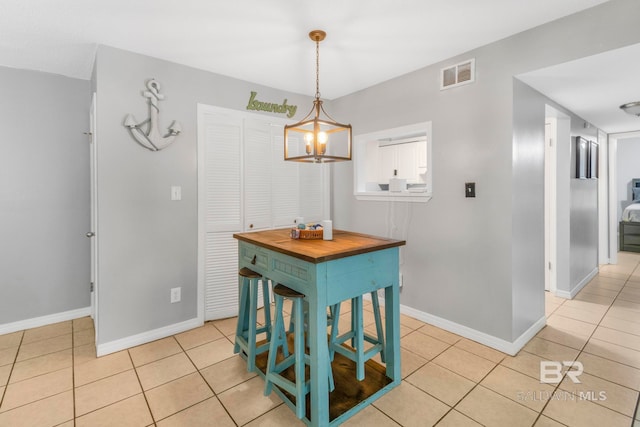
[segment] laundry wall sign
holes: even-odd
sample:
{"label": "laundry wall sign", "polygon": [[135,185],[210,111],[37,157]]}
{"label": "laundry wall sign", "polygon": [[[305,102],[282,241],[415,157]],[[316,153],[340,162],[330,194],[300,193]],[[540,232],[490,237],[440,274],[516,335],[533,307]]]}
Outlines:
{"label": "laundry wall sign", "polygon": [[278,104],[274,103],[263,102],[256,99],[258,93],[252,90],[249,101],[246,107],[247,110],[252,110],[270,112],[281,114],[286,114],[288,118],[292,118],[295,114],[297,110],[297,106],[287,104],[287,99],[284,99],[282,103]]}

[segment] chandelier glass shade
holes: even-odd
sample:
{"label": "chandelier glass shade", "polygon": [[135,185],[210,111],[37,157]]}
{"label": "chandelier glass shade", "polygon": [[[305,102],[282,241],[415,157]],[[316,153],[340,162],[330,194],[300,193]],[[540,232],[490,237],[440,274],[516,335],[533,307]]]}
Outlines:
{"label": "chandelier glass shade", "polygon": [[284,127],[284,159],[289,161],[308,162],[314,163],[344,161],[351,160],[352,134],[352,128],[350,124],[338,123],[327,114],[322,105],[323,101],[320,99],[319,84],[319,44],[326,36],[326,32],[319,30],[315,30],[309,33],[309,37],[316,43],[316,93],[312,108],[309,114],[299,122]]}

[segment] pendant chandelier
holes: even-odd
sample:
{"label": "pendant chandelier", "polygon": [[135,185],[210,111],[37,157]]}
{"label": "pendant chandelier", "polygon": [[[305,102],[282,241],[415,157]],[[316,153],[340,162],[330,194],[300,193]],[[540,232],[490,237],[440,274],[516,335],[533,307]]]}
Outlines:
{"label": "pendant chandelier", "polygon": [[351,160],[352,128],[350,124],[341,124],[332,119],[326,112],[322,106],[323,102],[320,98],[319,83],[319,43],[326,38],[326,33],[320,29],[309,32],[309,36],[316,44],[316,92],[312,109],[308,115],[299,122],[291,125],[284,125],[284,159],[292,161],[317,163],[322,162],[331,162]]}

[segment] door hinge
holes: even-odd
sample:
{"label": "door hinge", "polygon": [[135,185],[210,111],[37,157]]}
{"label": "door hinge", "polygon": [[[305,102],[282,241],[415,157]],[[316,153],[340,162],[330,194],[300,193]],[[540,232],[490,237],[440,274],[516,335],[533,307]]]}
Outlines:
{"label": "door hinge", "polygon": [[548,262],[548,269],[551,270],[552,270],[552,266],[551,262]]}
{"label": "door hinge", "polygon": [[549,141],[549,146],[552,147],[553,147],[553,138],[550,138]]}
{"label": "door hinge", "polygon": [[90,282],[90,292],[93,292],[94,290],[94,282]]}

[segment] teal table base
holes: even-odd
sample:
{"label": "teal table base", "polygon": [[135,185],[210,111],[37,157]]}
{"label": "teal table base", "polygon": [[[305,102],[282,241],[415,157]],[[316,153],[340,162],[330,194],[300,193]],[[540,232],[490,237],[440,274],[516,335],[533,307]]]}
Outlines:
{"label": "teal table base", "polygon": [[[239,268],[247,267],[269,278],[275,283],[280,283],[306,295],[309,305],[309,333],[308,342],[310,354],[310,418],[302,419],[308,426],[331,426],[340,424],[401,383],[400,367],[399,298],[399,248],[395,247],[354,255],[317,263],[310,262],[243,241],[239,241]],[[385,351],[387,384],[365,399],[345,411],[334,419],[330,421],[329,406],[328,372],[327,319],[326,311],[328,306],[384,288],[385,308]],[[274,387],[275,392],[282,396],[282,391]],[[336,389],[340,386],[336,379]]]}

